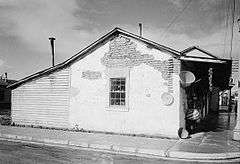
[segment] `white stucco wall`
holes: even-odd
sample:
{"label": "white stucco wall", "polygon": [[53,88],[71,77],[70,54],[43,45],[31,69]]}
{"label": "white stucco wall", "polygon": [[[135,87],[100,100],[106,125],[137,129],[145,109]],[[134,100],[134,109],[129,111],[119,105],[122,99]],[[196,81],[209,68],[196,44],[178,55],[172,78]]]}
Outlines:
{"label": "white stucco wall", "polygon": [[[71,84],[70,107],[69,123],[73,128],[76,124],[80,128],[88,130],[105,131],[120,133],[145,134],[156,135],[164,135],[173,137],[177,137],[177,131],[179,127],[180,120],[179,115],[179,80],[177,74],[173,74],[173,91],[174,103],[169,106],[162,105],[161,94],[168,91],[168,87],[166,85],[166,81],[162,77],[161,72],[144,63],[137,66],[122,68],[109,69],[101,63],[101,59],[109,50],[109,43],[106,43],[83,59],[75,63],[70,67],[71,71]],[[109,107],[109,76],[125,76],[127,80],[127,103],[126,108],[118,109]],[[147,48],[147,46],[135,40],[131,40],[137,45],[137,50],[144,54],[153,55],[155,60],[168,60],[171,56],[158,50],[151,48]],[[82,78],[82,72],[89,70],[92,71],[96,71],[101,73],[101,78],[92,80]]]}

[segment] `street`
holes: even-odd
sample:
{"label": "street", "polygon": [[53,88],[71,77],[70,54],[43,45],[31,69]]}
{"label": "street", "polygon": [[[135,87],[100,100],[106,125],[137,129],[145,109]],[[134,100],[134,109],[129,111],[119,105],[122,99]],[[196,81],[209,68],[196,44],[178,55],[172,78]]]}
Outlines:
{"label": "street", "polygon": [[20,143],[5,141],[0,141],[0,164],[34,164],[38,163],[45,164],[59,164],[72,163],[77,164],[81,163],[86,164],[129,164],[129,163],[134,164],[176,164],[185,164],[202,163],[200,162],[196,162],[176,161],[170,160],[170,161],[158,159],[151,159],[132,156],[124,155],[117,155],[106,153],[92,151],[78,150],[64,148],[45,146],[36,145],[30,144]]}

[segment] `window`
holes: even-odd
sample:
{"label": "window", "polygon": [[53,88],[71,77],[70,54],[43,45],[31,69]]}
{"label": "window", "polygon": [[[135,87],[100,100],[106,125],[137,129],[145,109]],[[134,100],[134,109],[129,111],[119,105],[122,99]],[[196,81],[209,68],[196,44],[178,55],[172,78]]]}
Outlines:
{"label": "window", "polygon": [[125,106],[126,104],[126,78],[110,78],[110,106]]}

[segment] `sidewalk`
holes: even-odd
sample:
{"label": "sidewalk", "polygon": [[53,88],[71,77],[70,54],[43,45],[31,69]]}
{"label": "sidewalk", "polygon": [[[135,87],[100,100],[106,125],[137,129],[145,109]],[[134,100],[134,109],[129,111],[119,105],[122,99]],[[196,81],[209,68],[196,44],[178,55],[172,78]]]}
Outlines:
{"label": "sidewalk", "polygon": [[167,158],[194,160],[221,160],[232,159],[240,161],[240,142],[234,141],[232,139],[232,131],[228,130],[221,132],[213,132],[199,133],[194,135],[189,139],[181,139],[177,140],[171,139],[151,138],[115,135],[96,133],[71,132],[69,131],[55,130],[32,128],[24,127],[0,126],[0,138],[10,140],[22,142],[30,142],[40,144],[52,145],[85,149],[100,151],[105,151],[113,153],[117,153],[148,157]]}

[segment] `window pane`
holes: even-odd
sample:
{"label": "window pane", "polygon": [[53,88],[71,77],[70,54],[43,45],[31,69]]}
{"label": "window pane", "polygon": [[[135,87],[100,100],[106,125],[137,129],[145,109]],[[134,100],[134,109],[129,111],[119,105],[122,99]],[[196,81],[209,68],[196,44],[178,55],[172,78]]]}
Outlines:
{"label": "window pane", "polygon": [[121,99],[124,99],[125,97],[125,93],[121,93]]}
{"label": "window pane", "polygon": [[116,98],[120,98],[120,93],[114,93],[116,94]]}
{"label": "window pane", "polygon": [[121,90],[120,88],[121,91],[125,91],[125,86],[121,86]]}
{"label": "window pane", "polygon": [[113,105],[114,105],[114,99],[111,99],[110,104]]}
{"label": "window pane", "polygon": [[121,86],[117,86],[117,91],[121,91]]}
{"label": "window pane", "polygon": [[111,94],[111,98],[115,98],[115,93],[112,92]]}
{"label": "window pane", "polygon": [[119,78],[116,83],[116,85],[118,85],[119,87],[120,83]]}
{"label": "window pane", "polygon": [[116,98],[115,105],[120,105],[120,101],[121,100],[117,99]]}
{"label": "window pane", "polygon": [[114,91],[114,87],[115,86],[111,85],[111,91]]}
{"label": "window pane", "polygon": [[121,105],[125,105],[125,100],[121,99],[120,104]]}
{"label": "window pane", "polygon": [[112,79],[112,85],[116,85],[116,83],[115,79]]}

